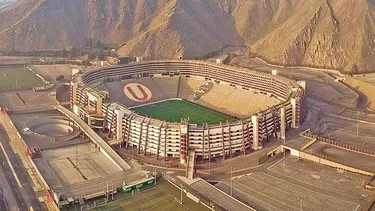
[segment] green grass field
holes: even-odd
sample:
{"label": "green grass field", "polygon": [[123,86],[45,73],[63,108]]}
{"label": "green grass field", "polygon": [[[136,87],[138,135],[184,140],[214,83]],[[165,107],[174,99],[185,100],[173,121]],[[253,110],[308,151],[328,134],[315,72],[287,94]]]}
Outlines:
{"label": "green grass field", "polygon": [[120,197],[115,200],[108,203],[91,209],[91,210],[102,211],[121,211],[125,210],[134,211],[142,211],[146,210],[153,211],[184,211],[189,210],[193,211],[197,210],[202,211],[209,211],[206,207],[201,204],[197,204],[186,196],[186,194],[183,195],[183,207],[180,203],[180,190],[175,187],[165,180],[161,178],[158,183],[157,187],[153,187],[135,194],[134,196],[130,195]]}
{"label": "green grass field", "polygon": [[204,124],[202,123],[215,124],[220,122],[225,122],[226,120],[230,121],[234,121],[234,119],[224,114],[219,113],[189,102],[180,100],[171,100],[163,102],[149,105],[132,109],[138,113],[138,114],[170,122],[180,122],[182,118],[189,118],[189,122],[195,124]]}
{"label": "green grass field", "polygon": [[163,192],[157,188],[154,188],[142,191],[133,196],[127,196],[109,203],[102,207],[98,207],[93,210],[102,211],[100,210],[107,211],[112,211],[117,210],[115,211],[130,210],[134,211],[141,210],[151,210],[156,211],[173,210],[180,211],[185,210],[179,203],[179,202],[170,197]]}
{"label": "green grass field", "polygon": [[22,89],[26,89],[38,86],[42,86],[43,84],[42,80],[40,79],[34,74],[22,66],[14,66],[10,67],[0,67],[0,90]]}

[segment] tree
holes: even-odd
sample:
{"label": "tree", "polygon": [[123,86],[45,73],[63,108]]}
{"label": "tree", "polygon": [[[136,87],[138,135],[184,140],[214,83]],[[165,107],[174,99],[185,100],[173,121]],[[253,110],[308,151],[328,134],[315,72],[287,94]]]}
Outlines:
{"label": "tree", "polygon": [[60,81],[59,82],[63,80],[64,79],[64,75],[60,75],[56,77],[56,81]]}
{"label": "tree", "polygon": [[76,57],[78,53],[78,51],[76,47],[72,47],[71,51],[70,52],[70,56],[72,57]]}
{"label": "tree", "polygon": [[96,58],[96,54],[94,53],[89,53],[88,56],[89,61],[90,60],[94,60]]}
{"label": "tree", "polygon": [[63,49],[60,53],[61,57],[67,57],[68,55],[68,51],[65,49]]}
{"label": "tree", "polygon": [[90,47],[90,49],[93,45],[93,39],[91,38],[85,38],[85,45],[86,47]]}
{"label": "tree", "polygon": [[104,54],[99,54],[98,56],[98,60],[103,61],[105,60],[105,58]]}
{"label": "tree", "polygon": [[96,44],[96,48],[102,48],[102,44],[101,40],[97,40]]}

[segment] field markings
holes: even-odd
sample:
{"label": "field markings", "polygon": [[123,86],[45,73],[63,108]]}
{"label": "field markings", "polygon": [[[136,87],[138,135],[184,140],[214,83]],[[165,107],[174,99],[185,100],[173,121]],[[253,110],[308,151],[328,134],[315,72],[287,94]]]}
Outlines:
{"label": "field markings", "polygon": [[[6,98],[8,99],[8,102],[10,102],[12,107],[18,107],[20,106],[16,106],[11,98],[7,95],[3,95],[7,97]],[[19,100],[19,99],[18,98],[18,100]]]}
{"label": "field markings", "polygon": [[355,210],[356,211],[362,206],[360,205],[359,204]]}
{"label": "field markings", "polygon": [[[311,183],[307,183],[300,180],[296,180],[296,181],[304,184],[307,185],[315,187],[315,188],[329,191],[337,193],[337,194],[347,196],[352,197],[352,195],[344,194],[346,193],[337,192],[327,189],[326,188],[315,185],[314,185]],[[278,163],[274,163],[271,167],[267,168],[270,171],[276,173],[274,174],[279,174],[284,176],[293,180],[295,180],[294,177],[287,176],[286,174],[282,174],[274,170],[270,169],[270,168],[274,166],[276,166],[274,165]],[[373,192],[373,191],[363,189],[360,191],[366,191]],[[356,179],[357,178],[349,177],[352,179]],[[294,184],[293,182],[292,184]],[[302,187],[301,185],[300,187]]]}
{"label": "field markings", "polygon": [[158,205],[152,200],[141,191],[140,193],[148,200],[151,202],[157,207]]}
{"label": "field markings", "polygon": [[285,157],[282,159],[281,159],[267,168],[267,170],[269,170],[276,165],[285,159],[287,158]]}
{"label": "field markings", "polygon": [[[322,195],[332,199],[335,200],[346,202],[346,203],[354,205],[358,205],[358,203],[353,203],[353,202],[338,198],[336,198],[336,197],[312,190],[303,186],[301,186],[299,185],[286,180],[281,179],[274,176],[266,173],[267,172],[263,172],[260,174],[264,174],[275,179],[275,181],[280,181],[280,185],[281,183],[285,183],[288,184],[289,188],[291,186],[295,186],[298,190],[298,188],[306,190],[304,193],[309,192],[309,191],[314,193],[318,195]],[[256,180],[262,183],[264,183],[264,181],[254,178],[251,179]]]}
{"label": "field markings", "polygon": [[41,159],[41,161],[43,164],[52,175],[55,179],[56,181],[57,179],[58,186],[54,186],[57,187],[62,187],[62,182],[61,180],[63,179],[59,176],[61,175],[56,175],[56,173],[51,167],[52,164],[50,162],[54,160],[48,160],[48,161]]}
{"label": "field markings", "polygon": [[[296,209],[298,208],[295,207],[290,205],[285,203],[286,202],[279,201],[278,199],[270,197],[265,194],[254,189],[250,188],[244,184],[241,183],[235,180],[232,180],[236,183],[242,186],[247,189],[249,189],[255,192],[256,192],[261,195],[272,200],[274,200],[281,204],[283,204],[291,208]],[[252,197],[272,207],[274,207],[279,210],[283,210],[282,209],[275,207],[275,206],[268,203],[263,200],[259,199],[256,198],[256,197]],[[250,195],[244,192],[247,196],[251,196]],[[238,191],[241,191],[237,189],[235,189]],[[243,192],[242,190],[241,192]]]}
{"label": "field markings", "polygon": [[[42,93],[40,94],[33,94],[35,95],[27,100],[28,101],[30,101],[38,97],[40,97],[40,96],[45,94],[46,93]],[[43,105],[43,104],[42,103],[42,105]]]}
{"label": "field markings", "polygon": [[42,72],[38,73],[38,71],[33,70],[36,72],[41,75],[46,74],[55,79],[57,77],[49,73],[49,70],[47,71],[41,68],[38,69]]}
{"label": "field markings", "polygon": [[5,89],[10,90],[15,88],[16,82],[18,87],[23,88],[31,88],[37,86],[41,86],[42,82],[35,74],[28,70],[26,70],[22,67],[10,66],[12,67],[0,67],[0,89]]}

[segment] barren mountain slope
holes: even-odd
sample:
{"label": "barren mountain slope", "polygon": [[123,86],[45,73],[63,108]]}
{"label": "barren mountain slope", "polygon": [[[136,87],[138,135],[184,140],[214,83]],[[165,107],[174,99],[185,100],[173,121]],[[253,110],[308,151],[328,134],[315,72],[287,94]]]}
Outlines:
{"label": "barren mountain slope", "polygon": [[[0,22],[0,49],[9,48],[13,48],[22,50],[43,49],[56,49],[82,44],[85,38],[91,37],[109,43],[120,43],[125,39],[133,36],[134,31],[141,30],[145,28],[154,20],[154,16],[160,8],[164,8],[168,0],[99,0],[66,0],[62,1],[58,0],[19,0],[19,2],[9,8],[0,11],[0,19],[5,21]],[[143,22],[138,29],[133,26]]]}
{"label": "barren mountain slope", "polygon": [[364,0],[358,0],[354,1],[348,0],[316,0],[314,1],[303,1],[296,7],[301,9],[295,11],[289,18],[269,33],[264,35],[259,41],[247,43],[252,46],[252,51],[271,61],[282,64],[295,65],[299,64],[304,65],[337,69],[367,71],[375,70],[372,68],[375,64],[375,24],[374,20],[375,14],[374,5],[370,4]]}
{"label": "barren mountain slope", "polygon": [[304,65],[338,69],[357,72],[375,71],[375,11],[375,0],[215,0],[68,0],[20,0],[13,5],[0,10],[0,33],[0,49],[16,48],[21,50],[44,49],[56,49],[83,44],[85,38],[91,37],[107,43],[123,44],[122,48],[118,51],[120,55],[142,55],[149,58],[166,58],[183,56],[192,58],[202,56],[210,52],[218,50],[226,44],[234,45],[247,44],[252,52],[274,63],[293,65]]}
{"label": "barren mountain slope", "polygon": [[236,30],[234,20],[229,14],[224,11],[213,1],[176,0],[171,2],[168,8],[164,8],[163,12],[158,16],[159,24],[153,23],[157,26],[145,30],[135,35],[133,39],[129,40],[126,45],[119,50],[119,53],[123,55],[142,55],[153,58],[163,58],[174,57],[176,58],[180,56],[192,58],[201,56],[216,50],[227,44],[233,45],[242,43],[241,39]]}

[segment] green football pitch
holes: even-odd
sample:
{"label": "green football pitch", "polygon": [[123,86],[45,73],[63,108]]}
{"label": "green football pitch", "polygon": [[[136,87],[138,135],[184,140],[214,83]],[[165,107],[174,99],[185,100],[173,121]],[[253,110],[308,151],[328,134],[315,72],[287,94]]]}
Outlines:
{"label": "green football pitch", "polygon": [[230,122],[236,120],[226,115],[216,112],[195,104],[182,100],[169,100],[162,102],[153,104],[139,107],[133,109],[139,114],[153,118],[169,122],[180,122],[182,118],[189,118],[189,123],[196,124],[201,124],[205,123],[210,124],[215,124],[220,122],[226,122],[227,120]]}
{"label": "green football pitch", "polygon": [[26,89],[43,85],[43,81],[30,71],[22,66],[11,66],[9,67],[0,67],[0,90],[22,89]]}
{"label": "green football pitch", "polygon": [[180,203],[181,195],[181,191],[164,179],[160,179],[157,186],[137,192],[132,196],[131,194],[125,195],[119,194],[115,195],[115,201],[109,201],[109,203],[100,205],[96,207],[91,208],[91,210],[100,211],[138,211],[142,210],[155,211],[184,211],[188,210],[193,211],[199,210],[200,211],[209,211],[209,209],[201,204],[193,201],[184,194],[183,195],[183,207]]}

